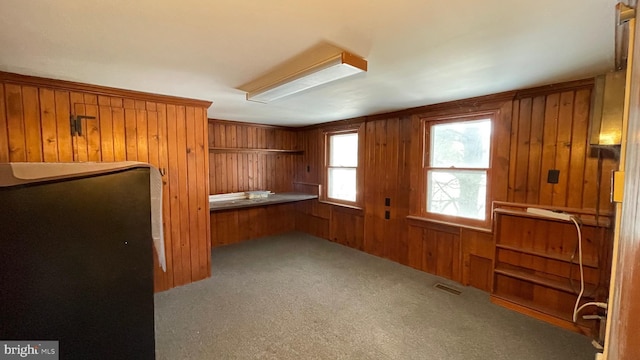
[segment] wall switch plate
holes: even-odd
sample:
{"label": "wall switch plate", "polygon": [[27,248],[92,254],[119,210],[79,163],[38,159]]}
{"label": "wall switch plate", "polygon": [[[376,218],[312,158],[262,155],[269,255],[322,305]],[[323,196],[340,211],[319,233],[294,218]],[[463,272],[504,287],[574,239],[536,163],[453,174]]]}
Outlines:
{"label": "wall switch plate", "polygon": [[385,219],[390,219],[390,211],[386,210],[388,211],[385,211]]}
{"label": "wall switch plate", "polygon": [[525,210],[529,213],[545,217],[562,220],[567,221],[571,221],[571,214],[566,213],[562,212],[557,212],[545,209],[535,208],[528,208]]}
{"label": "wall switch plate", "polygon": [[390,198],[385,198],[385,206],[390,206]]}

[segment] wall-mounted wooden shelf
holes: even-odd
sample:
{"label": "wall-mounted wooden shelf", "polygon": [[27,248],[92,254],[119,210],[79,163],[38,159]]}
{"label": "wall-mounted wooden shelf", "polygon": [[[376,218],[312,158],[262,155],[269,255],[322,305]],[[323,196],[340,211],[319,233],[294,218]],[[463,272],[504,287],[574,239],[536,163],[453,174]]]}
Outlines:
{"label": "wall-mounted wooden shelf", "polygon": [[[572,322],[573,309],[580,287],[578,256],[578,232],[573,222],[544,216],[527,212],[527,208],[540,206],[524,204],[494,202],[493,207],[495,255],[493,274],[492,299],[497,303],[540,319],[579,332],[593,331],[594,322],[580,320],[577,326]],[[581,303],[594,300],[599,301],[606,299],[606,280],[608,271],[603,263],[608,243],[610,220],[608,216],[581,209],[552,209],[575,215],[580,221],[581,227],[585,290]],[[585,310],[581,315],[588,314],[590,310]]]}
{"label": "wall-mounted wooden shelf", "polygon": [[302,154],[305,152],[302,150],[280,149],[258,148],[237,148],[215,147],[210,147],[208,152],[219,153],[253,153],[276,154]]}
{"label": "wall-mounted wooden shelf", "polygon": [[[568,280],[562,281],[552,279],[544,277],[522,270],[503,267],[496,267],[493,273],[510,277],[557,290],[572,294],[576,294],[576,289],[573,288]],[[591,284],[585,284],[585,294],[592,294],[595,290],[595,286]],[[579,288],[579,280],[577,280],[577,285]]]}
{"label": "wall-mounted wooden shelf", "polygon": [[[516,251],[521,253],[539,257],[570,263],[576,264],[577,266],[578,262],[577,258],[572,260],[566,256],[557,255],[552,253],[544,252],[533,249],[522,248],[520,247],[502,244],[496,244],[496,248],[514,251]],[[598,263],[589,259],[583,259],[583,265],[587,267],[598,268]]]}

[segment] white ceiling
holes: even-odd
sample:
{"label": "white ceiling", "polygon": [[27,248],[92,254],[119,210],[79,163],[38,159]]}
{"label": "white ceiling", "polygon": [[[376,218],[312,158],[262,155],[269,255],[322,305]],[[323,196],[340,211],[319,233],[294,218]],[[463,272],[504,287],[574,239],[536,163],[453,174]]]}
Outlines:
{"label": "white ceiling", "polygon": [[[484,0],[480,1],[390,0],[254,0],[120,0],[98,1],[57,0],[1,0],[0,5],[0,70],[25,74],[212,101],[209,118],[298,126],[343,119],[592,76],[613,69],[615,0]],[[267,104],[248,102],[239,87],[323,40],[336,44],[368,60],[369,72]]]}

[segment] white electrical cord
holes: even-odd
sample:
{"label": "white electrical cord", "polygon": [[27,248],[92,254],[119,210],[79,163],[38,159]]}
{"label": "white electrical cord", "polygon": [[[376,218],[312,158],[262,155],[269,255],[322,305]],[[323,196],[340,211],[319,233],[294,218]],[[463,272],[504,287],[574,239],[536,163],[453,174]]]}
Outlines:
{"label": "white electrical cord", "polygon": [[583,309],[588,306],[597,306],[606,309],[608,305],[602,302],[588,302],[580,306],[579,307],[579,303],[584,292],[584,276],[582,256],[582,241],[581,230],[579,225],[574,216],[571,216],[571,220],[575,225],[577,230],[578,236],[578,254],[580,273],[580,277],[581,283],[580,292],[577,299],[574,307],[573,318],[574,324],[577,320],[577,316],[579,312]]}
{"label": "white electrical cord", "polygon": [[580,291],[578,296],[574,307],[573,318],[574,324],[577,320],[577,316],[579,309],[579,303],[583,295],[584,291],[584,274],[582,256],[582,239],[581,230],[579,225],[574,216],[571,216],[571,220],[576,227],[578,236],[578,254],[580,274]]}

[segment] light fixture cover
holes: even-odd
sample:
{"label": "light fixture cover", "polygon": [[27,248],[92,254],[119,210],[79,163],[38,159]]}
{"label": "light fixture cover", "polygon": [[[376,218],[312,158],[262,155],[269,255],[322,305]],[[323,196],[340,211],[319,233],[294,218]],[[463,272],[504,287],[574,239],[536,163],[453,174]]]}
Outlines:
{"label": "light fixture cover", "polygon": [[[367,61],[360,57],[344,51],[338,53],[321,59],[315,59],[304,66],[292,70],[287,74],[260,86],[260,87],[247,91],[247,100],[266,103],[321,85],[359,73],[367,71]],[[263,78],[269,76],[267,73]]]}

